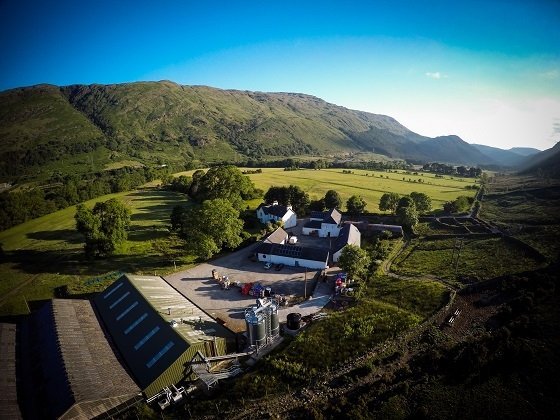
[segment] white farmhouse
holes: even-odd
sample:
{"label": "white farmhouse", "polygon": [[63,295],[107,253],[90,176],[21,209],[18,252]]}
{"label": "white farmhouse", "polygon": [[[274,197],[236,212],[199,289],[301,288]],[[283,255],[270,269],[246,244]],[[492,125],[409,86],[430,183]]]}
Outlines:
{"label": "white farmhouse", "polygon": [[360,247],[361,245],[361,234],[359,230],[352,224],[348,223],[341,229],[338,237],[337,238],[332,251],[333,262],[338,262],[343,249],[348,245],[354,245]]}
{"label": "white farmhouse", "polygon": [[297,225],[297,216],[290,205],[286,206],[279,205],[277,201],[274,201],[272,205],[261,204],[257,209],[257,217],[261,223],[265,224],[269,222],[273,223],[278,221],[282,221],[286,229],[294,227]]}
{"label": "white farmhouse", "polygon": [[341,227],[342,214],[336,209],[331,209],[330,211],[324,212],[312,212],[309,221],[303,226],[302,233],[305,235],[316,235],[320,237],[338,237]]}

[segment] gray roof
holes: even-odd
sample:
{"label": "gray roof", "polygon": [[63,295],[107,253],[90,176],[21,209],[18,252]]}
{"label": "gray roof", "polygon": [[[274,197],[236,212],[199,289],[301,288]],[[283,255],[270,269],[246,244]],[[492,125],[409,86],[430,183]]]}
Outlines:
{"label": "gray roof", "polygon": [[0,375],[0,419],[21,419],[22,417],[17,400],[16,375],[16,324],[0,323],[0,372],[3,372]]}
{"label": "gray roof", "polygon": [[140,390],[123,366],[119,358],[110,345],[89,301],[73,299],[54,299],[37,313],[38,326],[36,331],[38,343],[38,356],[44,373],[40,384],[45,387],[49,404],[48,408],[54,417],[73,418],[93,418],[135,397]]}
{"label": "gray roof", "polygon": [[340,230],[339,235],[336,240],[334,247],[334,252],[338,252],[340,250],[345,246],[349,244],[360,246],[361,240],[361,235],[358,229],[352,224],[345,224],[343,228]]}
{"label": "gray roof", "polygon": [[296,259],[325,262],[328,260],[329,252],[327,249],[316,248],[312,247],[306,247],[294,245],[285,245],[265,243],[262,243],[256,253],[290,257]]}
{"label": "gray roof", "polygon": [[322,220],[326,217],[327,213],[328,212],[316,211],[311,211],[310,215],[310,219],[313,219]]}
{"label": "gray roof", "polygon": [[270,205],[262,204],[256,209],[262,209],[265,214],[270,214],[280,218],[282,218],[288,211],[289,210],[287,206],[279,205]]}
{"label": "gray roof", "polygon": [[304,224],[305,229],[306,228],[317,229],[321,229],[321,226],[322,222],[317,220],[311,220]]}
{"label": "gray roof", "polygon": [[323,220],[323,223],[332,224],[336,224],[336,225],[340,224],[342,217],[341,213],[336,209],[334,208],[329,211],[326,214]]}
{"label": "gray roof", "polygon": [[266,238],[266,240],[272,243],[280,244],[281,243],[287,239],[288,235],[286,231],[280,227],[279,227]]}

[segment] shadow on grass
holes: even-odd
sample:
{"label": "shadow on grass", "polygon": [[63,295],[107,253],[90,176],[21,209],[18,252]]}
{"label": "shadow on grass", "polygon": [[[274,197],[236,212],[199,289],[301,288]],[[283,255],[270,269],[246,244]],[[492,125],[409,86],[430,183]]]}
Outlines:
{"label": "shadow on grass", "polygon": [[30,274],[43,274],[97,276],[111,271],[132,272],[145,272],[150,273],[156,270],[169,269],[169,259],[159,255],[119,255],[103,258],[88,259],[82,251],[72,252],[61,250],[47,250],[43,251],[33,250],[17,250],[4,253],[2,262],[15,264],[14,269]]}
{"label": "shadow on grass", "polygon": [[144,242],[151,241],[159,239],[168,238],[169,236],[169,231],[161,226],[132,226],[128,232],[128,241]]}
{"label": "shadow on grass", "polygon": [[26,234],[27,238],[32,239],[38,240],[53,241],[64,241],[70,244],[78,244],[83,242],[83,237],[76,230],[72,229],[61,229],[61,230],[30,232]]}

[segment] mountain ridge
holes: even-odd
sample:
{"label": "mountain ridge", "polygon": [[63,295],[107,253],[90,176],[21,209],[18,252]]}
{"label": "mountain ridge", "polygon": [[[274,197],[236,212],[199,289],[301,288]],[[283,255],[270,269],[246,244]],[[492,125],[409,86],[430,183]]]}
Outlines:
{"label": "mountain ridge", "polygon": [[155,82],[136,82],[105,85],[101,84],[60,86],[45,84],[0,91],[0,141],[2,145],[0,171],[3,177],[31,173],[38,167],[55,167],[58,160],[75,166],[89,154],[95,154],[98,165],[132,158],[147,162],[154,161],[176,163],[189,161],[216,162],[238,162],[278,157],[327,156],[360,152],[377,153],[391,158],[473,165],[492,165],[498,162],[456,136],[426,137],[413,132],[390,116],[349,109],[303,93],[276,92],[272,93],[183,85],[168,81]]}

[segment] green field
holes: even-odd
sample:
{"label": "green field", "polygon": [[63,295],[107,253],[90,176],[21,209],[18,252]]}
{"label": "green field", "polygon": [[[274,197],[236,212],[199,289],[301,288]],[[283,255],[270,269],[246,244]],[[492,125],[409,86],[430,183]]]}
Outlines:
{"label": "green field", "polygon": [[523,249],[517,245],[500,238],[488,238],[484,239],[465,239],[457,269],[457,276],[455,276],[455,268],[452,262],[452,257],[456,239],[420,240],[413,240],[407,248],[395,260],[391,268],[395,273],[408,276],[417,276],[421,273],[443,279],[454,280],[458,277],[468,277],[482,279],[486,279],[506,274],[511,274],[535,269],[541,266],[541,262],[537,260]]}
{"label": "green field", "polygon": [[[87,205],[93,206],[95,202],[115,197],[127,204],[132,210],[132,223],[128,240],[113,258],[91,261],[85,260],[82,251],[82,237],[75,231],[74,222],[75,207],[71,207],[22,224],[0,233],[0,242],[6,258],[0,266],[0,294],[4,294],[21,284],[27,283],[15,296],[0,300],[0,314],[26,313],[27,309],[24,298],[29,301],[51,298],[56,287],[68,285],[74,290],[80,290],[85,279],[113,271],[145,272],[149,273],[170,271],[173,265],[169,258],[153,248],[153,241],[159,239],[167,243],[169,235],[167,228],[172,207],[186,199],[184,195],[156,189],[157,180],[144,189],[125,193],[112,194],[89,201]],[[287,171],[269,168],[263,169],[263,173],[249,175],[256,186],[266,191],[272,185],[297,185],[309,193],[312,199],[320,198],[330,189],[336,189],[345,201],[352,194],[359,194],[368,202],[368,211],[377,211],[377,205],[382,194],[389,191],[405,194],[415,191],[427,193],[431,196],[435,207],[440,207],[445,201],[454,199],[460,195],[473,195],[473,190],[464,190],[465,186],[474,184],[472,179],[437,178],[430,174],[418,175],[390,172],[354,170],[352,174],[345,174],[340,170],[311,170]],[[183,256],[175,258],[178,265],[192,263],[193,257]],[[257,199],[246,203],[253,208],[257,207],[261,200]],[[426,182],[409,182],[409,178],[413,180],[422,179]],[[183,174],[191,175],[192,171]]]}
{"label": "green field", "polygon": [[[431,197],[433,209],[440,209],[446,201],[454,201],[459,195],[475,196],[475,190],[465,189],[465,187],[476,184],[477,180],[470,178],[463,178],[446,176],[442,178],[436,178],[434,174],[420,172],[416,175],[406,174],[406,171],[400,170],[391,172],[353,169],[351,174],[343,173],[343,169],[329,169],[317,170],[305,169],[294,171],[285,171],[281,168],[262,168],[262,173],[246,175],[252,180],[256,187],[266,191],[271,186],[280,186],[297,185],[310,195],[310,199],[321,199],[327,191],[333,189],[339,192],[344,202],[352,195],[359,195],[368,203],[366,210],[370,212],[380,212],[378,206],[381,196],[388,192],[395,192],[401,195],[405,195],[415,192],[425,193]],[[175,176],[182,175],[191,176],[194,171],[187,171],[175,174]],[[241,168],[241,170],[253,170],[256,168]]]}
{"label": "green field", "polygon": [[[160,239],[169,244],[167,227],[171,210],[177,204],[185,201],[185,196],[177,193],[149,188],[125,193],[113,194],[95,199],[85,203],[92,207],[96,201],[104,201],[110,198],[117,198],[128,205],[132,211],[129,238],[116,255],[110,258],[89,261],[84,258],[82,250],[82,237],[76,232],[74,219],[75,207],[71,207],[22,224],[0,233],[0,242],[5,253],[3,262],[0,266],[0,297],[22,283],[29,282],[15,296],[0,300],[0,315],[26,313],[27,308],[24,298],[28,301],[52,298],[55,288],[68,285],[79,291],[84,280],[113,271],[145,272],[149,273],[171,271],[174,262],[161,256],[151,245],[154,240]],[[176,265],[192,263],[192,258],[186,256],[177,259]]]}

